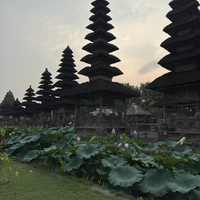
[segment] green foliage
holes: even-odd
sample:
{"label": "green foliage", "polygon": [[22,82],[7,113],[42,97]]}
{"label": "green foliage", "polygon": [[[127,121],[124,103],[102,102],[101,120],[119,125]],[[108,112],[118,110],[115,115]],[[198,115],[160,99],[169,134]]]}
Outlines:
{"label": "green foliage", "polygon": [[189,192],[197,187],[200,187],[200,176],[197,175],[195,176],[185,172],[184,170],[180,170],[174,169],[173,172],[174,177],[169,179],[167,182],[167,185],[173,193],[178,192],[184,194]]}
{"label": "green foliage", "polygon": [[[26,129],[22,129],[11,127],[4,128],[6,137],[5,147],[9,156],[14,156],[18,159],[24,162],[34,162],[43,163],[47,166],[62,169],[66,174],[76,175],[80,178],[102,185],[140,197],[146,195],[159,200],[160,198],[168,200],[177,199],[194,199],[198,197],[200,186],[200,154],[191,154],[191,148],[182,144],[182,140],[178,143],[174,141],[167,141],[154,143],[144,144],[126,136],[118,137],[114,134],[98,139],[95,134],[85,137],[85,138],[73,133],[74,128],[68,126],[63,128],[57,129],[53,128],[49,129],[44,129],[27,127]],[[166,152],[159,149],[164,145],[171,150]]]}
{"label": "green foliage", "polygon": [[0,186],[5,185],[14,180],[15,177],[13,176],[12,169],[9,164],[10,162],[10,160],[7,154],[5,153],[7,152],[1,151],[0,152]]}
{"label": "green foliage", "polygon": [[142,192],[146,193],[150,193],[154,195],[156,197],[162,197],[170,191],[166,183],[168,179],[172,177],[172,175],[168,170],[162,169],[158,170],[154,169],[150,169],[145,173],[144,178],[139,185],[140,188]]}
{"label": "green foliage", "polygon": [[126,166],[117,167],[112,169],[109,175],[109,181],[113,186],[117,186],[118,185],[122,187],[126,187],[133,186],[134,183],[139,182],[142,180],[143,176],[142,172],[138,170],[134,167],[128,166],[130,165],[124,165]]}
{"label": "green foliage", "polygon": [[[126,104],[128,109],[129,108],[134,104],[138,105],[139,106],[145,110],[149,111],[152,115],[153,116],[148,117],[148,119],[150,122],[154,122],[157,118],[158,119],[160,114],[158,109],[156,108],[151,107],[151,105],[160,99],[164,98],[163,97],[163,94],[159,92],[154,91],[149,89],[146,89],[146,86],[150,83],[146,82],[148,83],[141,83],[140,86],[133,86],[128,83],[123,83],[123,85],[131,89],[138,91],[141,96],[139,97],[126,99]],[[119,112],[123,113],[125,109],[124,104],[123,102],[119,100],[115,100],[115,111],[119,113]],[[162,109],[161,110],[162,112]]]}

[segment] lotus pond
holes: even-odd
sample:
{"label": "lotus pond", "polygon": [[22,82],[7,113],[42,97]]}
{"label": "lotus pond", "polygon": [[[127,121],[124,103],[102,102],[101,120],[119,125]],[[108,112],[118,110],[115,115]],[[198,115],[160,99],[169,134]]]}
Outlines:
{"label": "lotus pond", "polygon": [[[174,141],[165,141],[145,144],[133,139],[131,139],[127,136],[118,136],[112,133],[106,137],[97,138],[97,135],[93,134],[86,137],[82,137],[74,133],[74,127],[68,126],[58,129],[55,128],[45,129],[41,127],[27,127],[23,129],[16,126],[8,127],[0,126],[1,135],[5,135],[4,147],[10,157],[14,157],[20,161],[30,163],[41,163],[45,165],[51,164],[60,168],[69,175],[72,174],[80,178],[85,178],[93,182],[111,189],[124,192],[135,197],[142,197],[147,199],[164,200],[200,200],[200,154],[192,154],[192,149],[188,146],[184,144],[185,137],[178,142]],[[164,145],[168,150],[166,151],[160,150]]]}

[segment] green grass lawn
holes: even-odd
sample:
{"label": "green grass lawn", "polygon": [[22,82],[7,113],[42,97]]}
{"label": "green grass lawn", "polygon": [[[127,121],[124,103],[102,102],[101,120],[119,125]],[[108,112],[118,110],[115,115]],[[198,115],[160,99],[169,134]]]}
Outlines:
{"label": "green grass lawn", "polygon": [[[11,182],[6,185],[0,186],[0,200],[119,200],[120,198],[115,196],[115,197],[104,195],[103,193],[96,190],[92,190],[90,183],[67,176],[63,178],[55,175],[51,173],[33,167],[28,165],[12,161],[11,166],[13,170],[13,176],[16,176],[14,172],[18,171],[18,176]],[[30,170],[34,172],[28,175]]]}

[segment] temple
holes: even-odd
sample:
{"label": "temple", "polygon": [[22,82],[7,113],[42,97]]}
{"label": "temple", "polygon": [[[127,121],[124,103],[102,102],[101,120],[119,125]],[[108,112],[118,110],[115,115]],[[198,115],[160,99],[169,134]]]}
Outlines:
{"label": "temple", "polygon": [[51,74],[48,70],[47,67],[44,73],[43,72],[41,79],[43,80],[41,81],[40,82],[40,86],[37,88],[41,89],[39,90],[35,93],[39,95],[35,98],[35,100],[40,102],[39,106],[38,104],[37,107],[37,111],[42,118],[45,117],[51,117],[51,112],[52,108],[48,103],[55,99],[54,98],[52,88],[53,88],[51,79]]}
{"label": "temple", "polygon": [[[160,60],[159,64],[170,72],[163,75],[164,76],[159,77],[149,84],[147,88],[161,92],[165,95],[173,95],[173,114],[167,118],[164,111],[164,120],[166,126],[165,130],[169,136],[170,136],[179,138],[184,135],[188,138],[193,137],[194,141],[200,132],[200,12],[198,8],[199,4],[197,0],[172,0],[169,4],[172,9],[167,15],[167,17],[172,23],[165,27],[163,31],[171,36],[160,45],[170,53]],[[164,110],[166,106],[166,98],[163,99]]]}
{"label": "temple", "polygon": [[31,85],[26,91],[25,96],[24,94],[25,98],[24,96],[23,100],[26,100],[22,102],[22,104],[25,108],[23,112],[24,113],[24,117],[27,118],[32,118],[35,113],[36,115],[36,111],[35,109],[37,105],[37,103],[35,101],[35,95],[34,91],[31,87]]}
{"label": "temple", "polygon": [[[90,65],[90,66],[84,68],[77,73],[88,77],[89,81],[76,86],[71,90],[63,94],[62,96],[67,97],[73,97],[76,101],[76,111],[75,115],[76,119],[76,129],[78,133],[86,133],[86,134],[95,132],[99,135],[110,133],[112,128],[116,128],[116,132],[120,132],[121,130],[126,132],[126,113],[124,117],[124,121],[122,121],[122,116],[117,116],[114,112],[114,99],[120,99],[125,103],[126,98],[138,97],[139,93],[116,82],[112,82],[112,78],[123,74],[122,71],[115,67],[110,66],[120,61],[115,55],[109,54],[119,49],[115,45],[108,43],[115,39],[116,39],[114,35],[108,31],[114,28],[110,23],[108,23],[111,19],[111,17],[107,15],[111,10],[107,7],[109,3],[105,0],[97,0],[92,3],[93,7],[90,11],[94,14],[89,18],[93,23],[87,26],[87,29],[93,31],[84,37],[91,42],[82,48],[82,49],[90,53],[81,59],[82,61]],[[81,100],[85,100],[87,103],[87,110],[82,109],[78,109],[77,104]],[[107,116],[101,110],[107,108],[113,109],[113,113]],[[91,111],[95,110],[99,107],[99,113],[94,116]]]}
{"label": "temple", "polygon": [[[52,87],[56,88],[53,94],[56,98],[56,99],[51,102],[52,107],[53,105],[54,111],[54,124],[60,122],[58,121],[62,120],[62,125],[64,126],[68,124],[70,122],[71,114],[74,113],[75,105],[75,100],[71,98],[67,98],[61,95],[64,93],[67,93],[69,90],[78,85],[78,82],[75,80],[80,78],[75,74],[77,72],[75,68],[77,66],[73,63],[75,62],[73,58],[73,52],[69,46],[67,46],[67,48],[63,51],[62,60],[61,58],[60,68],[56,71],[60,73],[55,78],[59,80]],[[55,110],[57,110],[58,116],[55,120]]]}

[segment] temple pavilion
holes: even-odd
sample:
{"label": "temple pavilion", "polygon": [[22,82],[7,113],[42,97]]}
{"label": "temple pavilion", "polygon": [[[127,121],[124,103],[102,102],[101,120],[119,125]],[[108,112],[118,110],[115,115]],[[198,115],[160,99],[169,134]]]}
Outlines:
{"label": "temple pavilion", "polygon": [[23,112],[24,113],[24,117],[27,118],[32,118],[35,113],[36,115],[36,110],[35,110],[37,106],[37,103],[35,101],[35,95],[34,91],[31,86],[26,90],[25,96],[24,94],[25,98],[24,96],[23,100],[26,100],[22,102],[22,104],[25,108]]}
{"label": "temple pavilion", "polygon": [[51,76],[52,74],[48,71],[47,67],[42,75],[39,87],[38,86],[39,90],[35,93],[38,95],[35,99],[35,100],[40,102],[41,103],[37,105],[37,111],[42,118],[45,117],[51,117],[51,114],[52,106],[48,105],[54,98],[52,88],[53,88],[51,78],[52,80]]}
{"label": "temple pavilion", "polygon": [[[126,132],[126,112],[124,117],[124,121],[122,121],[122,116],[117,116],[114,112],[114,99],[120,99],[125,103],[126,98],[138,97],[139,93],[116,82],[111,82],[114,77],[124,74],[116,67],[110,66],[120,61],[115,55],[109,54],[119,49],[118,47],[110,43],[112,41],[117,38],[111,33],[107,32],[115,28],[109,23],[108,23],[111,19],[111,17],[107,15],[111,10],[107,7],[110,4],[105,0],[97,0],[92,3],[93,7],[90,12],[94,14],[90,18],[91,24],[86,27],[88,29],[92,31],[92,32],[86,35],[85,39],[89,40],[91,42],[83,47],[83,50],[87,51],[89,54],[82,58],[81,60],[89,65],[77,73],[88,77],[89,81],[76,86],[71,90],[63,94],[63,96],[68,97],[73,97],[76,101],[76,105],[80,100],[84,100],[87,105],[87,109],[86,113],[82,110],[76,108],[75,116],[76,118],[76,129],[78,133],[96,133],[100,135],[110,133],[112,128],[115,128],[117,132],[122,130]],[[107,116],[101,110],[107,108],[113,109],[113,113]],[[99,108],[99,113],[95,116],[89,111],[91,111],[96,109]]]}
{"label": "temple pavilion", "polygon": [[[159,77],[149,84],[147,88],[164,93],[164,95],[168,94],[173,95],[174,100],[173,104],[174,108],[174,113],[166,120],[164,114],[164,120],[166,124],[166,130],[168,135],[180,137],[186,134],[188,138],[192,136],[197,139],[200,133],[200,19],[199,2],[195,0],[172,0],[169,4],[172,9],[167,15],[167,18],[172,22],[162,30],[171,36],[160,45],[170,53],[160,60],[159,64],[166,69],[170,71],[169,72]],[[164,97],[163,105],[165,109],[166,100]],[[169,130],[175,130],[170,132]]]}
{"label": "temple pavilion", "polygon": [[[51,103],[54,109],[54,124],[57,120],[58,123],[60,118],[62,118],[62,122],[64,126],[72,120],[70,118],[72,113],[74,114],[75,104],[75,99],[63,96],[62,95],[63,93],[67,93],[69,90],[78,85],[78,82],[75,80],[80,78],[75,74],[78,71],[74,68],[77,66],[73,63],[75,62],[73,58],[73,52],[69,46],[67,46],[67,47],[63,52],[61,62],[59,65],[61,67],[56,71],[60,73],[54,78],[58,79],[58,81],[52,86],[57,89],[53,92],[53,94],[56,98]],[[55,110],[57,110],[58,118],[56,121],[55,117]]]}

